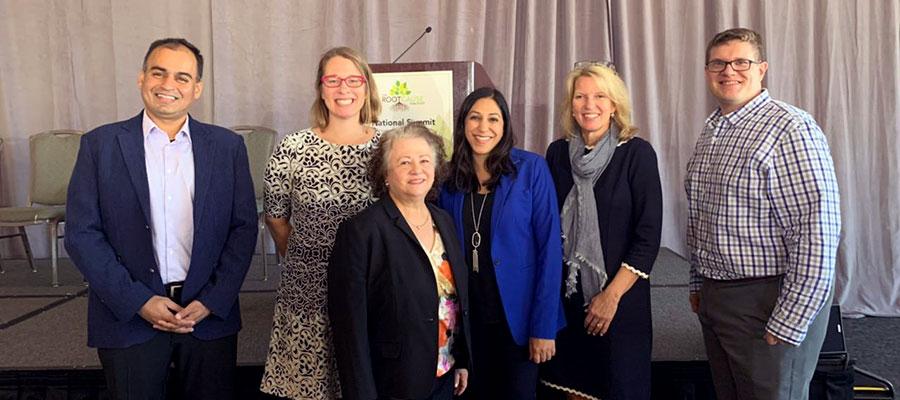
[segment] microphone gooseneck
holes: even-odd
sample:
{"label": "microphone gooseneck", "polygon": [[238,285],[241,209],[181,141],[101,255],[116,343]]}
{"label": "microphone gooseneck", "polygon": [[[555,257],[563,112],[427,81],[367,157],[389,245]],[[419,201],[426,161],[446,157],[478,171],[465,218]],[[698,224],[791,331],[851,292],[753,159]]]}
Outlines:
{"label": "microphone gooseneck", "polygon": [[427,26],[425,30],[399,55],[390,63],[395,63],[404,55],[417,43],[425,36],[425,34],[429,33],[433,30],[431,26]]}

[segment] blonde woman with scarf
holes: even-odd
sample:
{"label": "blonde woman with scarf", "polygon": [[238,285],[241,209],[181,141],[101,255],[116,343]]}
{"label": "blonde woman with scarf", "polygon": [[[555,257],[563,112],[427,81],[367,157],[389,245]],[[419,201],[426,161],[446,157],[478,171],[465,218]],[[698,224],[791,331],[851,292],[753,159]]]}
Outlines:
{"label": "blonde woman with scarf", "polygon": [[649,399],[652,336],[649,275],[659,249],[662,218],[662,196],[655,152],[649,143],[634,136],[637,130],[631,123],[631,105],[624,83],[610,66],[593,64],[577,68],[568,74],[566,85],[568,92],[560,119],[567,136],[554,142],[548,148],[546,157],[555,185],[560,206],[565,270],[563,278],[564,307],[568,324],[557,336],[557,355],[542,369],[542,384],[566,394],[571,399]]}

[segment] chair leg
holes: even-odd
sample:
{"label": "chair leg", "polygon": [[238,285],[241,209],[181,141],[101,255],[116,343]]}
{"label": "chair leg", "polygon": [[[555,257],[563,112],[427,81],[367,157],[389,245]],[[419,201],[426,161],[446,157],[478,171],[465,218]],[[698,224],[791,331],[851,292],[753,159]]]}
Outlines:
{"label": "chair leg", "polygon": [[30,244],[25,227],[23,226],[18,227],[22,240],[26,255],[26,258],[28,262],[32,272],[37,272],[34,262],[34,260]]}
{"label": "chair leg", "polygon": [[52,276],[51,285],[54,287],[59,287],[58,266],[58,222],[51,222],[49,225],[50,229],[50,233],[51,257],[51,270]]}

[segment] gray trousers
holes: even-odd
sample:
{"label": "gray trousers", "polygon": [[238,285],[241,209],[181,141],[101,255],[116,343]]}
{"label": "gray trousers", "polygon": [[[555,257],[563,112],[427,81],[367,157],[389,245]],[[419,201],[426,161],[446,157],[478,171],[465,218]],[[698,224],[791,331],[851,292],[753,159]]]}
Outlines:
{"label": "gray trousers", "polygon": [[807,400],[809,386],[825,336],[829,315],[828,309],[833,299],[833,284],[824,307],[816,316],[809,327],[805,340],[798,346],[782,343],[770,347],[764,340],[765,326],[773,310],[781,288],[782,276],[730,281],[705,280],[700,292],[700,306],[698,312],[718,400]]}

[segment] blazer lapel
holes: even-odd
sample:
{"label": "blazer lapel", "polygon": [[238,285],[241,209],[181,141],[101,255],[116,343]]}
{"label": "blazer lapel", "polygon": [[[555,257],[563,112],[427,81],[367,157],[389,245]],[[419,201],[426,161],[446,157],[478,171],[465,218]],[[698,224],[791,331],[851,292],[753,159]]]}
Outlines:
{"label": "blazer lapel", "polygon": [[[461,227],[464,223],[465,215],[463,215],[464,205],[467,195],[466,193],[454,191],[449,193],[453,194],[449,196],[450,200],[450,205],[449,210],[445,210],[449,213],[452,213],[451,217],[454,221],[458,221]],[[461,244],[465,242],[464,233],[462,229],[458,229],[456,234]]]}
{"label": "blazer lapel", "polygon": [[428,277],[434,280],[434,274],[429,257],[406,221],[399,210],[396,205],[386,192],[381,201],[389,217],[394,220],[396,227],[406,235],[415,252],[419,257],[422,265],[425,269],[422,271],[426,272]]}
{"label": "blazer lapel", "polygon": [[396,205],[387,193],[385,193],[382,198],[382,204],[389,218],[393,220],[397,228],[401,230],[412,242],[421,249],[421,245],[419,244],[418,240],[403,217]]}
{"label": "blazer lapel", "polygon": [[117,137],[120,148],[131,180],[147,224],[151,221],[150,215],[149,198],[149,186],[146,168],[146,164],[142,128],[143,112],[137,116],[124,122],[122,126],[122,130]]}
{"label": "blazer lapel", "polygon": [[207,196],[213,168],[212,164],[212,160],[215,149],[214,143],[210,140],[208,132],[190,116],[190,121],[191,139],[195,173],[193,213],[194,232],[198,232],[207,203]]}
{"label": "blazer lapel", "polygon": [[506,209],[505,204],[507,202],[508,198],[512,191],[512,181],[508,176],[504,175],[500,179],[495,191],[494,203],[492,208],[491,219],[491,232],[497,232],[499,228],[499,221],[501,220],[503,211]]}

